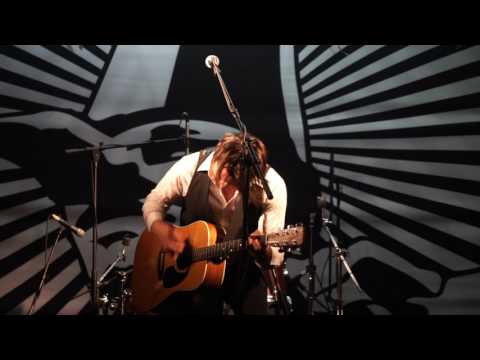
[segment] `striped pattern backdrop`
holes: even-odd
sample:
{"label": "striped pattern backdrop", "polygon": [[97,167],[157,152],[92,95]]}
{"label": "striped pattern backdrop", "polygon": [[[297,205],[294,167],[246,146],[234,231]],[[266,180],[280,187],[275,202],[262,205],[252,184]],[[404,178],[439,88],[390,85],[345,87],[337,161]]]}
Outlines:
{"label": "striped pattern backdrop", "polygon": [[70,109],[88,114],[102,81],[107,68],[117,46],[104,45],[16,45],[14,46],[0,46],[0,77],[1,81],[0,94],[0,117],[9,116],[20,113],[30,113],[45,110]]}
{"label": "striped pattern backdrop", "polygon": [[[16,45],[12,46],[0,46],[0,119],[52,110],[56,110],[88,114],[116,47],[109,45]],[[47,216],[58,209],[53,200],[49,198],[37,179],[16,164],[0,157],[0,313],[25,314],[28,310],[41,278],[45,261],[45,237]],[[85,311],[89,309],[88,280],[88,270],[70,233],[63,232],[63,236],[59,241],[53,256],[46,285],[36,305],[36,313],[47,313],[70,314]],[[52,246],[60,228],[58,224],[50,222],[48,232],[48,250]]]}
{"label": "striped pattern backdrop", "polygon": [[[27,174],[15,164],[0,158],[1,167],[0,176],[1,189],[0,194],[1,199],[0,215],[0,313],[25,314],[29,309],[33,296],[40,282],[45,264],[45,241],[50,250],[58,233],[59,225],[50,221],[47,235],[46,221],[49,215],[56,210],[55,203],[45,195],[45,191],[36,179]],[[78,308],[87,310],[89,299],[85,285],[88,281],[87,270],[73,239],[70,233],[63,232],[53,255],[46,284],[36,305],[36,313],[44,313],[48,314],[57,313],[78,313]]]}
{"label": "striped pattern backdrop", "polygon": [[[287,47],[293,57],[292,68],[283,69],[298,98],[300,126],[290,126],[290,137],[305,149],[304,160],[315,169],[319,179],[318,188],[327,198],[334,223],[334,232],[348,251],[347,258],[364,291],[359,294],[347,276],[343,278],[346,310],[355,313],[480,313],[480,196],[480,118],[480,47],[468,45],[296,45]],[[108,82],[107,72],[118,49],[116,45],[0,45],[0,124],[3,129],[20,128],[25,125],[12,121],[16,116],[39,114],[38,119],[47,119],[50,111],[70,116],[58,117],[64,123],[47,134],[54,136],[55,130],[85,122],[94,139],[103,135],[100,121],[92,119],[101,85]],[[23,314],[27,311],[43,270],[47,215],[55,210],[74,223],[88,206],[72,202],[76,216],[72,216],[42,185],[41,175],[32,173],[7,156],[9,149],[0,147],[0,313]],[[90,265],[70,234],[66,231],[55,252],[47,284],[36,306],[37,312],[66,314],[87,312],[89,308],[88,284]],[[318,303],[337,284],[334,276],[328,289],[325,269],[328,239],[322,230],[319,235],[322,245],[315,255],[317,269],[323,288],[318,289]],[[173,54],[166,63],[167,80],[172,76],[177,47],[173,50],[164,48],[161,53],[167,50]],[[47,240],[50,249],[59,230],[59,226],[50,221]],[[115,118],[104,128],[114,133]],[[98,114],[117,115],[109,109],[100,109]],[[106,233],[119,230],[106,224]],[[287,113],[298,112],[287,104]],[[167,92],[169,84],[163,84],[162,94]],[[283,177],[295,176],[295,168]],[[184,99],[182,92],[176,101],[180,104]],[[140,104],[142,100],[132,99],[132,105]],[[135,49],[123,49],[135,55]],[[131,126],[123,122],[118,127]]]}
{"label": "striped pattern backdrop", "polygon": [[[458,292],[444,293],[451,279],[465,276],[469,285],[478,287],[480,256],[480,150],[480,46],[393,45],[385,46],[333,45],[294,46],[296,79],[305,134],[307,161],[314,166],[321,178],[319,186],[328,199],[338,230],[338,236],[349,250],[350,258],[366,289],[374,285],[395,288],[400,285],[366,271],[373,268],[365,266],[374,259],[422,284],[423,289],[400,295],[405,299],[419,297],[429,298],[448,297],[448,301],[429,302],[424,299],[416,303],[431,306],[431,312],[448,313],[478,311],[478,306],[460,301],[473,294],[459,283],[452,282]],[[346,294],[351,306],[371,299],[373,295],[359,295],[349,282]],[[383,307],[388,307],[389,299],[382,299]],[[322,231],[321,236],[327,242],[326,234]],[[478,300],[480,291],[473,291]],[[390,314],[392,309],[380,310]]]}

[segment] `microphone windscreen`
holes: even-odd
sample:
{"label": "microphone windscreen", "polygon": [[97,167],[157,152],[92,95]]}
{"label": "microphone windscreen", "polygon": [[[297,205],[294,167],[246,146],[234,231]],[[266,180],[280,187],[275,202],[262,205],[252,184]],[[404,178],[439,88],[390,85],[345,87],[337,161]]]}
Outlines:
{"label": "microphone windscreen", "polygon": [[218,57],[214,55],[210,55],[206,57],[205,62],[205,63],[208,68],[212,68],[212,65],[218,66],[220,62]]}

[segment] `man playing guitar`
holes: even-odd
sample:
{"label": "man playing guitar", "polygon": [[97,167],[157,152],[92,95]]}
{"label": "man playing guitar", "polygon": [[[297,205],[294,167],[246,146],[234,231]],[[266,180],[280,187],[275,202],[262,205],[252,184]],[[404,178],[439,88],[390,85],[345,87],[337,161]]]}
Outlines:
{"label": "man playing guitar", "polygon": [[[243,156],[245,137],[243,133],[233,134],[227,132],[210,154],[203,151],[186,155],[174,164],[145,199],[143,210],[143,214],[147,230],[154,236],[162,252],[174,255],[182,254],[186,248],[187,238],[184,232],[175,231],[175,226],[165,221],[165,214],[171,204],[178,203],[182,204],[182,209],[180,222],[182,226],[201,220],[215,225],[220,242],[241,238],[244,225],[242,191],[245,187],[246,171]],[[266,147],[260,139],[250,135],[251,144],[260,162],[259,166],[270,186],[273,196],[273,200],[268,200],[259,179],[255,177],[254,170],[250,171],[248,211],[249,251],[237,252],[227,258],[223,282],[217,289],[203,285],[192,291],[182,291],[171,295],[152,310],[156,313],[167,315],[222,315],[225,301],[238,315],[267,314],[267,287],[265,282],[264,271],[268,268],[279,266],[283,263],[283,253],[277,248],[262,244],[259,240],[259,236],[264,233],[276,232],[284,227],[287,201],[287,192],[284,180],[267,162],[267,154]]]}

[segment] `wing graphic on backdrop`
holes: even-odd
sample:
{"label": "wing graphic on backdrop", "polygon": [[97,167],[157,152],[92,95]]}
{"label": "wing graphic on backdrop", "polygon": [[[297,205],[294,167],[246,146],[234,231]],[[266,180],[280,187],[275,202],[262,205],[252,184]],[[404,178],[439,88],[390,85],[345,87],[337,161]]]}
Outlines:
{"label": "wing graphic on backdrop", "polygon": [[[39,313],[77,313],[88,310],[89,295],[77,296],[86,292],[91,264],[91,249],[90,244],[92,220],[90,205],[90,166],[87,154],[66,155],[66,149],[106,144],[130,144],[155,139],[177,138],[185,133],[179,117],[181,110],[166,107],[166,103],[179,46],[112,46],[108,45],[86,46],[34,46],[21,45],[0,47],[0,131],[2,138],[0,149],[1,208],[2,214],[0,252],[1,275],[0,313],[26,313],[43,266],[43,237],[47,215],[52,212],[58,212],[71,223],[86,230],[87,235],[79,240],[68,233],[59,248],[51,269],[52,274],[37,307]],[[128,250],[125,268],[131,267],[138,234],[143,230],[141,208],[143,199],[169,167],[186,152],[184,142],[179,140],[166,143],[159,143],[139,148],[122,148],[103,151],[99,173],[99,240],[98,269],[102,272],[116,256],[123,237],[128,236],[134,239]],[[213,146],[225,131],[234,131],[231,127],[203,119],[191,118],[191,151]],[[172,221],[178,219],[179,209],[173,205],[170,214]],[[50,231],[50,246],[56,233]],[[50,224],[50,230],[58,228],[55,224]]]}
{"label": "wing graphic on backdrop", "polygon": [[[302,46],[282,46],[282,82],[290,132],[296,132],[298,155],[313,165],[320,177],[319,187],[333,206],[338,235],[348,249],[351,263],[366,294],[359,295],[350,280],[345,283],[346,309],[358,313],[436,313],[479,312],[477,308],[461,299],[480,298],[478,288],[480,257],[478,234],[480,219],[479,193],[480,177],[479,164],[480,116],[480,46],[449,46],[425,45],[412,46],[352,45],[306,45]],[[306,277],[300,274],[307,263],[300,257],[287,260],[300,296],[306,297]],[[315,246],[315,257],[320,275],[327,256],[326,234],[321,232],[320,243]],[[327,272],[322,279],[325,288]]]}

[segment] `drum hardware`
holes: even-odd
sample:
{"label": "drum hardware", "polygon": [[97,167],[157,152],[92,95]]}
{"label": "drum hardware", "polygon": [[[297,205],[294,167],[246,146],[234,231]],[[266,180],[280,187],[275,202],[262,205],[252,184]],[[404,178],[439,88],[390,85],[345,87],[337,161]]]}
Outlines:
{"label": "drum hardware", "polygon": [[286,283],[285,282],[285,277],[289,273],[284,262],[281,266],[270,266],[263,275],[264,276],[264,280],[267,286],[267,296],[266,298],[267,306],[274,309],[276,314],[291,315],[293,311],[293,305],[291,297],[287,295]]}
{"label": "drum hardware", "polygon": [[97,284],[98,288],[101,289],[115,280],[119,281],[120,285],[120,289],[117,296],[112,297],[106,290],[99,296],[97,305],[99,309],[101,309],[103,315],[108,315],[110,311],[114,314],[125,315],[128,301],[131,299],[131,290],[127,288],[128,275],[133,271],[131,270],[128,271],[120,270],[115,271],[115,276],[105,282],[104,280],[107,276],[120,261],[125,262],[126,260],[126,250],[130,243],[130,238],[124,238],[122,242],[123,247],[116,258],[100,277]]}

